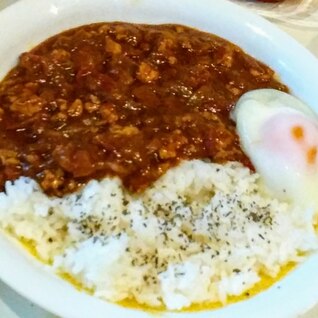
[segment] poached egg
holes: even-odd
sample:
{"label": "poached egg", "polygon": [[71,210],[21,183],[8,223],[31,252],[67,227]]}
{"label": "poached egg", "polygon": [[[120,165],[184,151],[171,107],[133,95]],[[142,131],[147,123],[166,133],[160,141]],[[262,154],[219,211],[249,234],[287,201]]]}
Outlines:
{"label": "poached egg", "polygon": [[242,149],[250,159],[263,181],[274,196],[307,207],[318,208],[318,118],[317,114],[297,98],[286,93],[272,89],[259,89],[244,94],[239,100],[231,113],[231,117],[236,123]]}

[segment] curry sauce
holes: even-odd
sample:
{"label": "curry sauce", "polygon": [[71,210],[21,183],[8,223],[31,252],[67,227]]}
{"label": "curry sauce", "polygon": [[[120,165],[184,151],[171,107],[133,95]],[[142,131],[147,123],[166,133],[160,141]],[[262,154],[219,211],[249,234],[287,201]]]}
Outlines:
{"label": "curry sauce", "polygon": [[119,176],[126,187],[133,192],[142,191],[165,172],[183,159],[208,159],[214,162],[238,161],[251,168],[250,162],[240,148],[234,125],[228,114],[240,96],[247,91],[260,88],[273,88],[286,91],[287,87],[276,80],[273,70],[248,55],[235,45],[216,36],[178,25],[138,25],[123,23],[100,23],[78,27],[57,35],[40,44],[30,52],[21,54],[18,64],[0,84],[0,184],[2,188],[6,180],[13,180],[22,175],[36,179],[47,194],[60,196],[76,190],[91,179],[100,179],[106,176]]}

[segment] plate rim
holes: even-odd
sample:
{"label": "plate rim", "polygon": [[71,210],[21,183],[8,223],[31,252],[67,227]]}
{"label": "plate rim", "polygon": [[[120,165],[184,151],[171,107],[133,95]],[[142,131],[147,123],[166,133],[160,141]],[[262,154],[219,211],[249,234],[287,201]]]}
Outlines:
{"label": "plate rim", "polygon": [[[318,62],[315,57],[293,39],[275,26],[245,9],[238,6],[225,0],[199,0],[202,2],[197,6],[211,10],[212,2],[216,8],[233,11],[232,13],[226,13],[234,18],[234,13],[246,17],[245,30],[250,30],[252,34],[260,36],[268,40],[268,45],[280,40],[290,44],[290,48],[296,52],[290,52],[291,60],[297,59],[297,53],[300,51],[305,58],[307,63],[312,63],[311,71],[318,71]],[[69,0],[67,5],[61,0],[48,0],[40,2],[36,0],[24,0],[11,5],[0,12],[0,37],[2,37],[4,30],[1,26],[14,17],[13,22],[23,14],[25,19],[32,10],[49,10],[44,13],[54,20],[54,17],[58,18],[60,8],[66,8],[72,4],[79,5],[82,3],[87,3],[88,0]],[[0,278],[20,294],[38,304],[42,307],[58,315],[65,317],[86,317],[74,315],[74,308],[68,308],[66,312],[60,308],[56,309],[56,302],[52,301],[48,301],[45,295],[29,293],[22,288],[25,287],[18,280],[13,282],[10,273],[12,273],[11,262],[6,258],[0,257]],[[259,308],[260,304],[255,299],[263,298],[270,292],[267,290],[247,301],[242,302],[227,306],[218,310],[190,314],[184,313],[178,314],[163,313],[162,317],[184,317],[208,318],[216,317],[221,318],[230,317],[248,303],[253,303],[254,308]],[[303,305],[297,312],[292,312],[288,310],[277,312],[277,308],[264,308],[264,312],[258,317],[267,318],[269,313],[271,318],[291,318],[310,309],[315,304],[318,299],[318,291],[315,290],[304,300]],[[30,269],[28,265],[44,273],[49,278],[49,282],[54,284],[62,284],[66,290],[69,290],[67,282],[61,283],[62,280],[52,275],[46,266],[40,265],[29,257],[25,251],[20,248],[16,248],[13,252],[14,256],[24,262],[25,268]],[[128,315],[132,318],[153,317],[149,313],[133,310],[124,309],[118,305],[110,304],[94,298],[91,303],[97,308],[108,307],[107,313],[122,314]],[[148,4],[144,4],[146,0],[122,0],[120,5],[118,0],[108,1],[114,3],[114,7],[129,6],[138,6],[141,8],[153,9],[152,5],[155,5],[156,0],[148,0]],[[161,2],[169,6],[173,5],[178,11],[183,12],[184,8],[193,8],[193,12],[198,9],[194,6],[195,0],[183,0],[182,5],[179,0],[161,0]],[[15,243],[2,234],[0,234],[0,250],[11,248]],[[318,254],[307,260],[304,264],[309,268],[313,266],[312,264],[318,260]],[[283,58],[279,65],[287,70],[287,74],[293,74],[292,70],[288,73],[288,66],[284,65]],[[318,109],[318,97],[316,103],[308,103],[317,111]],[[86,303],[87,295],[83,296],[80,292],[77,296]],[[235,35],[231,41],[240,42],[240,35]],[[302,91],[307,87],[302,86],[299,91],[295,90],[296,95],[301,95]],[[277,283],[279,287],[288,280],[289,276]],[[255,316],[248,316],[250,309],[245,310],[245,318]],[[276,289],[276,293],[280,294],[276,285],[269,290]],[[297,269],[304,275],[301,267]],[[101,0],[99,0],[94,3],[101,3]],[[312,76],[311,79],[317,78],[317,76]],[[259,50],[255,55],[260,55]],[[295,304],[290,303],[292,308]],[[0,46],[0,57],[1,55],[1,44]],[[312,92],[313,96],[318,95]],[[318,278],[314,281],[318,283]],[[81,308],[83,314],[85,310]],[[35,286],[29,286],[31,289]],[[284,82],[284,75],[282,79]]]}

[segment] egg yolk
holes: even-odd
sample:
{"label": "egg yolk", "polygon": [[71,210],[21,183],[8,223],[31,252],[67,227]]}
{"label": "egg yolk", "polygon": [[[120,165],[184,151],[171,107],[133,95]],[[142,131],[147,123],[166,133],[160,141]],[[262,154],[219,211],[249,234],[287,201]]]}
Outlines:
{"label": "egg yolk", "polygon": [[291,113],[284,113],[282,112],[270,117],[267,121],[264,122],[261,132],[262,147],[266,149],[267,153],[272,154],[275,158],[284,160],[286,166],[291,166],[301,171],[308,171],[314,168],[314,169],[318,171],[317,161],[318,147],[318,125],[303,115]]}
{"label": "egg yolk", "polygon": [[311,147],[307,152],[307,160],[308,164],[314,164],[316,163],[317,151],[317,147]]}
{"label": "egg yolk", "polygon": [[[312,165],[316,163],[317,151],[317,147],[315,146],[309,148],[305,146],[305,148],[308,148],[306,154],[307,158],[307,163],[310,165]],[[291,130],[293,138],[297,141],[301,142],[304,138],[304,128],[301,126],[293,126]]]}
{"label": "egg yolk", "polygon": [[294,126],[293,128],[292,126],[291,133],[292,131],[292,135],[296,140],[300,140],[303,139],[304,135],[303,128],[300,126]]}

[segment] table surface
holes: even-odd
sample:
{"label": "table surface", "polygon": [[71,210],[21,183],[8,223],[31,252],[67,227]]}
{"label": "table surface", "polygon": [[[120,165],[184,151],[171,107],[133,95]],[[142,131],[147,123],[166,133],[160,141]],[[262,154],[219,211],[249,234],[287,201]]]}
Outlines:
{"label": "table surface", "polygon": [[[0,280],[0,318],[57,318],[56,316],[49,313],[28,301],[16,293],[9,287]],[[311,51],[314,55],[318,57],[318,29],[303,28],[284,23],[277,21],[272,21],[277,25],[292,36]],[[318,305],[309,312],[298,318],[318,318]],[[0,0],[0,10],[17,1],[18,0]],[[318,21],[318,7],[315,15]]]}

